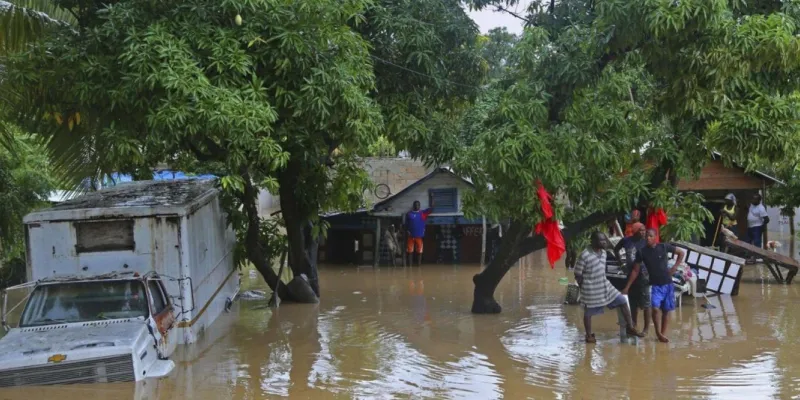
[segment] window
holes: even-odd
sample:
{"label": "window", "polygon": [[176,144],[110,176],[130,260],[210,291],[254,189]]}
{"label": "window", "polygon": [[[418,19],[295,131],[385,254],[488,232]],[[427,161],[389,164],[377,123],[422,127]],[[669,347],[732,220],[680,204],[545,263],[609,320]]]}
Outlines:
{"label": "window", "polygon": [[456,188],[443,188],[441,189],[430,189],[429,194],[434,203],[434,210],[438,213],[458,212],[458,197]]}
{"label": "window", "polygon": [[127,318],[147,317],[149,315],[144,285],[138,281],[121,281],[74,282],[40,285],[34,290],[23,312],[20,323],[20,327],[40,326],[56,324]]}
{"label": "window", "polygon": [[134,233],[134,224],[133,220],[116,220],[114,221],[84,222],[75,223],[76,235],[76,251],[80,253],[135,250]]}
{"label": "window", "polygon": [[149,289],[153,304],[153,314],[156,315],[160,314],[166,307],[166,303],[158,281],[154,280],[148,280],[148,289]]}

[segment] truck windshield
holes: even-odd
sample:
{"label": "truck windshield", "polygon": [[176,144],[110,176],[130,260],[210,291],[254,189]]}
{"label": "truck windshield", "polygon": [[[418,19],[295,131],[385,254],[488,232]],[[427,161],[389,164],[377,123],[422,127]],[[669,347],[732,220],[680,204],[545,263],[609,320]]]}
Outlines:
{"label": "truck windshield", "polygon": [[143,283],[139,281],[98,281],[96,282],[68,282],[55,284],[39,285],[33,292],[25,308],[20,321],[20,327],[26,327],[65,323],[84,322],[111,319],[145,317],[149,316],[147,299]]}

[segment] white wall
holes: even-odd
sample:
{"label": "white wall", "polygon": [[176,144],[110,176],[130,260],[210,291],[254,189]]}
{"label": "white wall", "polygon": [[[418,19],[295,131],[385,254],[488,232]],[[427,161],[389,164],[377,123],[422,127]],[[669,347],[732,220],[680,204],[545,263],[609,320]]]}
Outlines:
{"label": "white wall", "polygon": [[261,190],[259,193],[258,198],[259,216],[263,218],[268,218],[270,214],[280,209],[280,201],[279,196],[271,194],[271,193],[265,190]]}
{"label": "white wall", "polygon": [[[193,326],[182,335],[185,343],[192,343],[197,339],[197,334],[213,322],[224,310],[226,299],[233,296],[238,286],[239,277],[235,272],[235,267],[233,261],[233,251],[235,247],[235,234],[227,225],[225,215],[220,206],[219,200],[215,199],[189,216],[187,221],[189,244],[189,269],[191,274],[195,302],[193,311],[185,317],[191,320],[197,318]],[[223,289],[213,296],[222,285]],[[206,308],[201,316],[202,308]]]}
{"label": "white wall", "polygon": [[160,238],[161,230],[154,229],[156,218],[135,218],[134,223],[134,231],[135,249],[131,251],[111,251],[82,253],[78,254],[76,250],[76,232],[73,223],[79,221],[45,222],[28,226],[30,237],[31,280],[61,275],[88,275],[101,274],[119,271],[127,271],[144,273],[153,270],[162,272],[162,259],[157,256],[157,244],[164,239]]}
{"label": "white wall", "polygon": [[428,193],[430,189],[449,188],[458,188],[458,212],[462,213],[463,192],[473,188],[461,179],[449,173],[441,172],[432,177],[416,187],[400,196],[394,198],[388,203],[380,208],[390,207],[388,211],[395,215],[401,215],[411,209],[414,201],[420,201],[422,210],[429,207],[429,197]]}
{"label": "white wall", "polygon": [[[777,241],[781,243],[781,248],[777,249],[779,253],[785,255],[795,258],[798,258],[798,254],[789,254],[791,238],[790,231],[789,218],[780,215],[780,208],[776,207],[767,207],[767,211],[771,222],[767,225],[768,237],[769,241]],[[796,232],[800,232],[800,208],[794,210],[796,214],[794,223]]]}

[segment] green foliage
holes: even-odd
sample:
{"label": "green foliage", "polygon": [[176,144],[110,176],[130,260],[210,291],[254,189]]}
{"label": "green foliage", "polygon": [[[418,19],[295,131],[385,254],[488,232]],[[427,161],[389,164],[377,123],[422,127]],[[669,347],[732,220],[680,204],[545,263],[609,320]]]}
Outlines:
{"label": "green foliage", "polygon": [[16,132],[13,137],[13,141],[8,148],[0,146],[0,214],[0,266],[16,258],[24,258],[25,249],[24,228],[22,220],[25,215],[37,208],[46,205],[52,187],[46,155],[42,151],[41,147],[33,138]]}
{"label": "green foliage", "polygon": [[710,211],[702,206],[703,197],[696,193],[691,192],[685,193],[678,193],[673,186],[665,186],[655,190],[653,201],[653,206],[663,208],[667,214],[669,219],[667,224],[661,230],[661,236],[666,240],[674,240],[689,241],[695,236],[702,239],[705,235],[705,228],[704,223],[714,220],[714,218]]}
{"label": "green foliage", "polygon": [[67,26],[76,22],[73,14],[67,9],[59,7],[53,0],[24,0],[4,1],[0,0],[0,55],[6,55],[10,53],[22,50],[29,44],[41,38],[47,29],[60,25]]}
{"label": "green foliage", "polygon": [[365,15],[365,23],[354,28],[371,44],[371,53],[375,63],[376,90],[372,96],[381,106],[384,117],[384,133],[391,142],[395,143],[397,150],[409,150],[413,155],[427,161],[440,163],[450,161],[457,146],[456,123],[480,91],[479,87],[487,73],[478,42],[479,34],[477,27],[465,12],[458,0],[417,1],[413,0],[391,1],[376,1]]}
{"label": "green foliage", "polygon": [[[542,219],[534,185],[539,180],[551,194],[558,193],[569,200],[570,207],[558,206],[557,217],[569,223],[596,212],[621,212],[629,209],[635,199],[653,199],[664,204],[671,218],[666,234],[683,239],[700,232],[702,223],[708,216],[696,194],[677,195],[673,188],[661,187],[660,182],[696,176],[715,149],[730,161],[780,163],[792,157],[800,141],[797,126],[800,109],[797,74],[800,69],[799,12],[794,2],[785,2],[783,7],[741,7],[740,2],[692,0],[679,2],[610,0],[601,2],[566,0],[534,3],[526,17],[531,23],[514,48],[512,65],[503,78],[491,84],[462,122],[460,139],[467,147],[456,156],[455,169],[474,180],[478,188],[475,194],[466,196],[466,204],[475,213],[484,213],[494,218],[510,218],[532,225]],[[510,3],[501,1],[474,1],[473,6]]]}
{"label": "green foliage", "polygon": [[381,134],[376,141],[368,146],[366,152],[362,155],[369,157],[396,157],[398,153],[396,149],[394,144],[385,136]]}
{"label": "green foliage", "polygon": [[519,38],[515,34],[508,32],[507,27],[498,27],[490,30],[487,34],[480,37],[479,43],[481,50],[481,54],[487,65],[489,79],[497,79],[503,76],[505,72],[514,61],[512,57],[514,53],[513,49]]}
{"label": "green foliage", "polygon": [[[75,13],[78,29],[57,25],[32,46],[8,59],[6,70],[0,70],[0,99],[11,120],[46,139],[54,168],[66,177],[95,177],[111,170],[139,175],[162,162],[186,171],[219,175],[230,220],[241,239],[253,221],[257,189],[267,189],[293,208],[282,213],[287,227],[294,229],[310,221],[318,234],[326,231],[317,214],[322,210],[359,208],[366,177],[355,156],[366,153],[376,143],[408,148],[427,160],[446,159],[455,142],[454,123],[476,94],[484,75],[477,43],[477,29],[456,0],[438,0],[434,2],[347,0],[290,1],[272,0],[183,0],[159,3],[145,0],[99,1],[54,0],[55,5]],[[275,258],[273,236],[280,231],[262,221],[258,223],[264,258]]]}
{"label": "green foliage", "polygon": [[[82,6],[81,32],[61,28],[32,49],[10,60],[4,83],[10,91],[29,95],[13,97],[9,105],[19,123],[49,139],[60,167],[84,176],[95,174],[90,171],[116,170],[126,172],[147,169],[160,162],[169,162],[203,171],[220,173],[223,189],[241,194],[246,177],[258,185],[276,190],[276,174],[287,166],[292,156],[314,173],[324,169],[317,161],[328,153],[330,143],[357,148],[373,142],[382,123],[379,106],[368,96],[375,85],[368,43],[353,32],[349,25],[361,23],[368,3],[360,1],[281,2],[277,1],[211,1],[195,0],[161,3],[133,0],[106,6],[100,2]],[[318,179],[310,179],[324,192],[325,184]],[[242,15],[243,25],[235,24],[235,15]]]}

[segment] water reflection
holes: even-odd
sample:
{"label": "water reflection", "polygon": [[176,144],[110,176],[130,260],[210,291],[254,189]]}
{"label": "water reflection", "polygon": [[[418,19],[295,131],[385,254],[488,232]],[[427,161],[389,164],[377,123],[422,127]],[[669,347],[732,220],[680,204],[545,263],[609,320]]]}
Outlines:
{"label": "water reflection", "polygon": [[[616,316],[610,312],[594,320],[598,344],[584,345],[580,307],[562,305],[565,288],[558,283],[565,270],[544,268],[537,255],[511,271],[498,289],[497,298],[504,307],[503,315],[470,315],[471,276],[480,270],[477,266],[426,266],[422,268],[326,268],[320,273],[324,296],[320,305],[282,305],[277,309],[266,308],[265,301],[241,302],[203,335],[200,344],[180,350],[177,369],[168,379],[132,384],[13,389],[0,391],[0,399],[59,398],[64,400],[91,397],[137,398],[248,399],[277,398],[349,399],[354,398],[519,399],[618,398],[622,399],[727,398],[790,398],[800,396],[800,340],[795,336],[800,318],[792,306],[800,300],[797,288],[753,279],[759,270],[749,267],[745,273],[751,279],[741,287],[738,297],[685,298],[682,309],[673,314],[671,344],[659,344],[652,337],[625,345],[619,342]],[[244,280],[255,288],[261,287],[260,279]]]}

